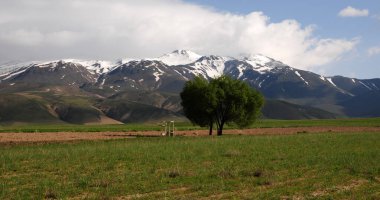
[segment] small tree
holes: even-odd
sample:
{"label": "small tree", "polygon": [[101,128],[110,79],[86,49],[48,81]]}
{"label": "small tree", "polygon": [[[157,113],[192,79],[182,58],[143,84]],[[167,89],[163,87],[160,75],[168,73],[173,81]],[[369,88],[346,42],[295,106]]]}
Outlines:
{"label": "small tree", "polygon": [[263,104],[263,98],[261,94],[242,81],[233,79],[227,76],[222,76],[218,78],[213,79],[209,82],[201,77],[197,77],[192,81],[187,82],[181,94],[182,104],[185,114],[192,122],[201,126],[209,126],[211,136],[213,124],[216,123],[217,127],[217,134],[222,135],[224,125],[227,123],[233,123],[239,126],[240,128],[245,127],[251,124],[256,120],[260,113],[260,110]]}

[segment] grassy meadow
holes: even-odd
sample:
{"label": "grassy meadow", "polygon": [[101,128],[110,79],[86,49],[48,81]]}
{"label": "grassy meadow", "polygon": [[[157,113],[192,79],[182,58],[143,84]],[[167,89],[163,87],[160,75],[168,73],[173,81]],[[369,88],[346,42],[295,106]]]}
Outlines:
{"label": "grassy meadow", "polygon": [[83,142],[28,145],[0,146],[0,199],[200,199],[339,199],[380,199],[380,133],[350,133],[338,134],[326,133],[324,134],[302,134],[282,136],[233,136],[211,137],[137,138],[101,141],[87,141]]}
{"label": "grassy meadow", "polygon": [[[39,124],[17,125],[0,125],[0,132],[62,132],[66,131],[73,132],[98,132],[107,131],[112,132],[119,131],[123,132],[128,131],[141,131],[162,130],[161,126],[158,125],[161,123],[128,123],[130,124],[114,125],[85,125],[63,124]],[[325,126],[355,126],[380,127],[380,118],[350,118],[348,119],[326,119],[304,120],[277,120],[261,119],[248,128],[272,128],[279,127],[277,128],[288,127],[302,127]],[[176,130],[185,130],[208,129],[193,125],[189,122],[175,122]],[[226,125],[225,129],[232,129],[238,127]]]}

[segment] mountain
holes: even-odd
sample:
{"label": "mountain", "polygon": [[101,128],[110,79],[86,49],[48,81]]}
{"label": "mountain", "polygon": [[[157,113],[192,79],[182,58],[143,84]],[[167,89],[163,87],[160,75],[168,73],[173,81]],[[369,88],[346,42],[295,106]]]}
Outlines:
{"label": "mountain", "polygon": [[[123,122],[129,122],[170,118],[175,119],[182,118],[179,94],[185,82],[197,76],[202,76],[207,79],[217,77],[224,74],[246,82],[252,87],[262,92],[268,101],[263,111],[264,117],[280,119],[354,117],[371,117],[380,116],[380,106],[375,103],[380,97],[380,79],[359,79],[340,76],[326,77],[315,73],[294,68],[274,59],[261,55],[249,55],[237,58],[213,55],[202,55],[186,50],[177,50],[157,58],[141,59],[122,59],[115,61],[84,60],[70,59],[50,61],[7,64],[0,67],[0,97],[7,97],[8,104],[24,106],[28,100],[39,101],[33,106],[46,109],[56,120],[68,123],[98,123],[105,117]],[[19,97],[28,98],[22,103],[12,102],[10,99]],[[0,116],[4,116],[10,111],[0,111]],[[47,115],[41,118],[51,119]],[[27,111],[20,111],[20,115]],[[12,121],[18,121],[17,117]]]}

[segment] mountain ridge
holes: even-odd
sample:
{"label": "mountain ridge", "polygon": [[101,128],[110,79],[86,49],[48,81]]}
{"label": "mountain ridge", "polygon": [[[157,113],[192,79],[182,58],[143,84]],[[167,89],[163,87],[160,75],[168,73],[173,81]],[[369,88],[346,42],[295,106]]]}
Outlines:
{"label": "mountain ridge", "polygon": [[[147,108],[133,104],[120,104],[124,101],[136,100],[136,91],[147,92],[144,98],[157,98],[171,106],[165,106],[152,100],[149,105],[151,110],[162,109],[167,111],[156,110],[157,116],[163,117],[166,115],[176,117],[180,116],[178,95],[186,81],[190,80],[196,76],[202,76],[207,79],[214,78],[224,74],[243,81],[263,93],[266,98],[271,99],[270,105],[296,112],[306,109],[310,111],[303,114],[292,114],[297,117],[307,116],[308,118],[331,117],[336,116],[359,117],[363,116],[370,117],[380,116],[380,113],[369,111],[379,110],[378,106],[365,102],[372,102],[371,97],[377,98],[380,93],[380,79],[361,79],[338,76],[327,77],[312,72],[294,68],[274,59],[259,54],[243,56],[239,58],[211,55],[207,56],[184,50],[177,50],[156,58],[136,59],[122,59],[115,61],[87,60],[67,59],[19,64],[15,64],[12,71],[0,72],[0,94],[13,94],[21,92],[27,92],[39,95],[46,92],[45,96],[56,95],[78,95],[85,96],[92,100],[88,105],[106,107],[114,112],[108,112],[109,117],[113,118],[112,113],[116,113],[125,122],[130,122],[131,119],[122,118],[123,113],[118,113],[112,108],[107,107],[104,102],[121,106],[127,114],[132,107],[136,106],[148,113]],[[74,89],[75,93],[71,94],[57,92],[57,88],[67,91]],[[286,113],[281,112],[276,114],[276,118],[287,118]],[[111,101],[112,97],[119,96],[124,93],[123,98]],[[6,65],[6,69],[11,69],[10,65]],[[143,115],[134,115],[144,119]],[[268,112],[274,109],[266,108]],[[361,107],[357,105],[363,103]],[[322,111],[312,110],[321,109]]]}

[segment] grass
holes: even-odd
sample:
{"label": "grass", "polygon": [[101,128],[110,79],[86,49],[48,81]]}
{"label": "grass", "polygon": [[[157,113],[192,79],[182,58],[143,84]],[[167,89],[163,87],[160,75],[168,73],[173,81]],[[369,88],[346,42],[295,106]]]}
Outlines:
{"label": "grass", "polygon": [[0,199],[68,199],[104,199],[115,198],[134,199],[193,199],[197,198],[220,199],[380,199],[380,133],[348,133],[346,134],[303,134],[284,136],[234,136],[210,137],[141,138],[103,141],[90,141],[86,142],[32,145],[0,146]]}
{"label": "grass", "polygon": [[[84,125],[62,124],[46,124],[24,125],[6,125],[0,126],[0,132],[61,132],[65,131],[76,132],[94,132],[109,131],[113,132],[118,131],[124,132],[125,131],[139,131],[162,130],[158,123],[128,123],[130,124],[116,125]],[[301,127],[324,126],[359,126],[376,127],[380,126],[380,118],[351,118],[347,119],[329,119],[307,120],[275,120],[261,119],[248,128],[268,128],[281,127],[279,128],[288,127]],[[207,129],[201,127],[195,126],[188,122],[176,122],[176,130],[186,130]],[[227,126],[226,129],[236,128],[238,127],[232,126]]]}

